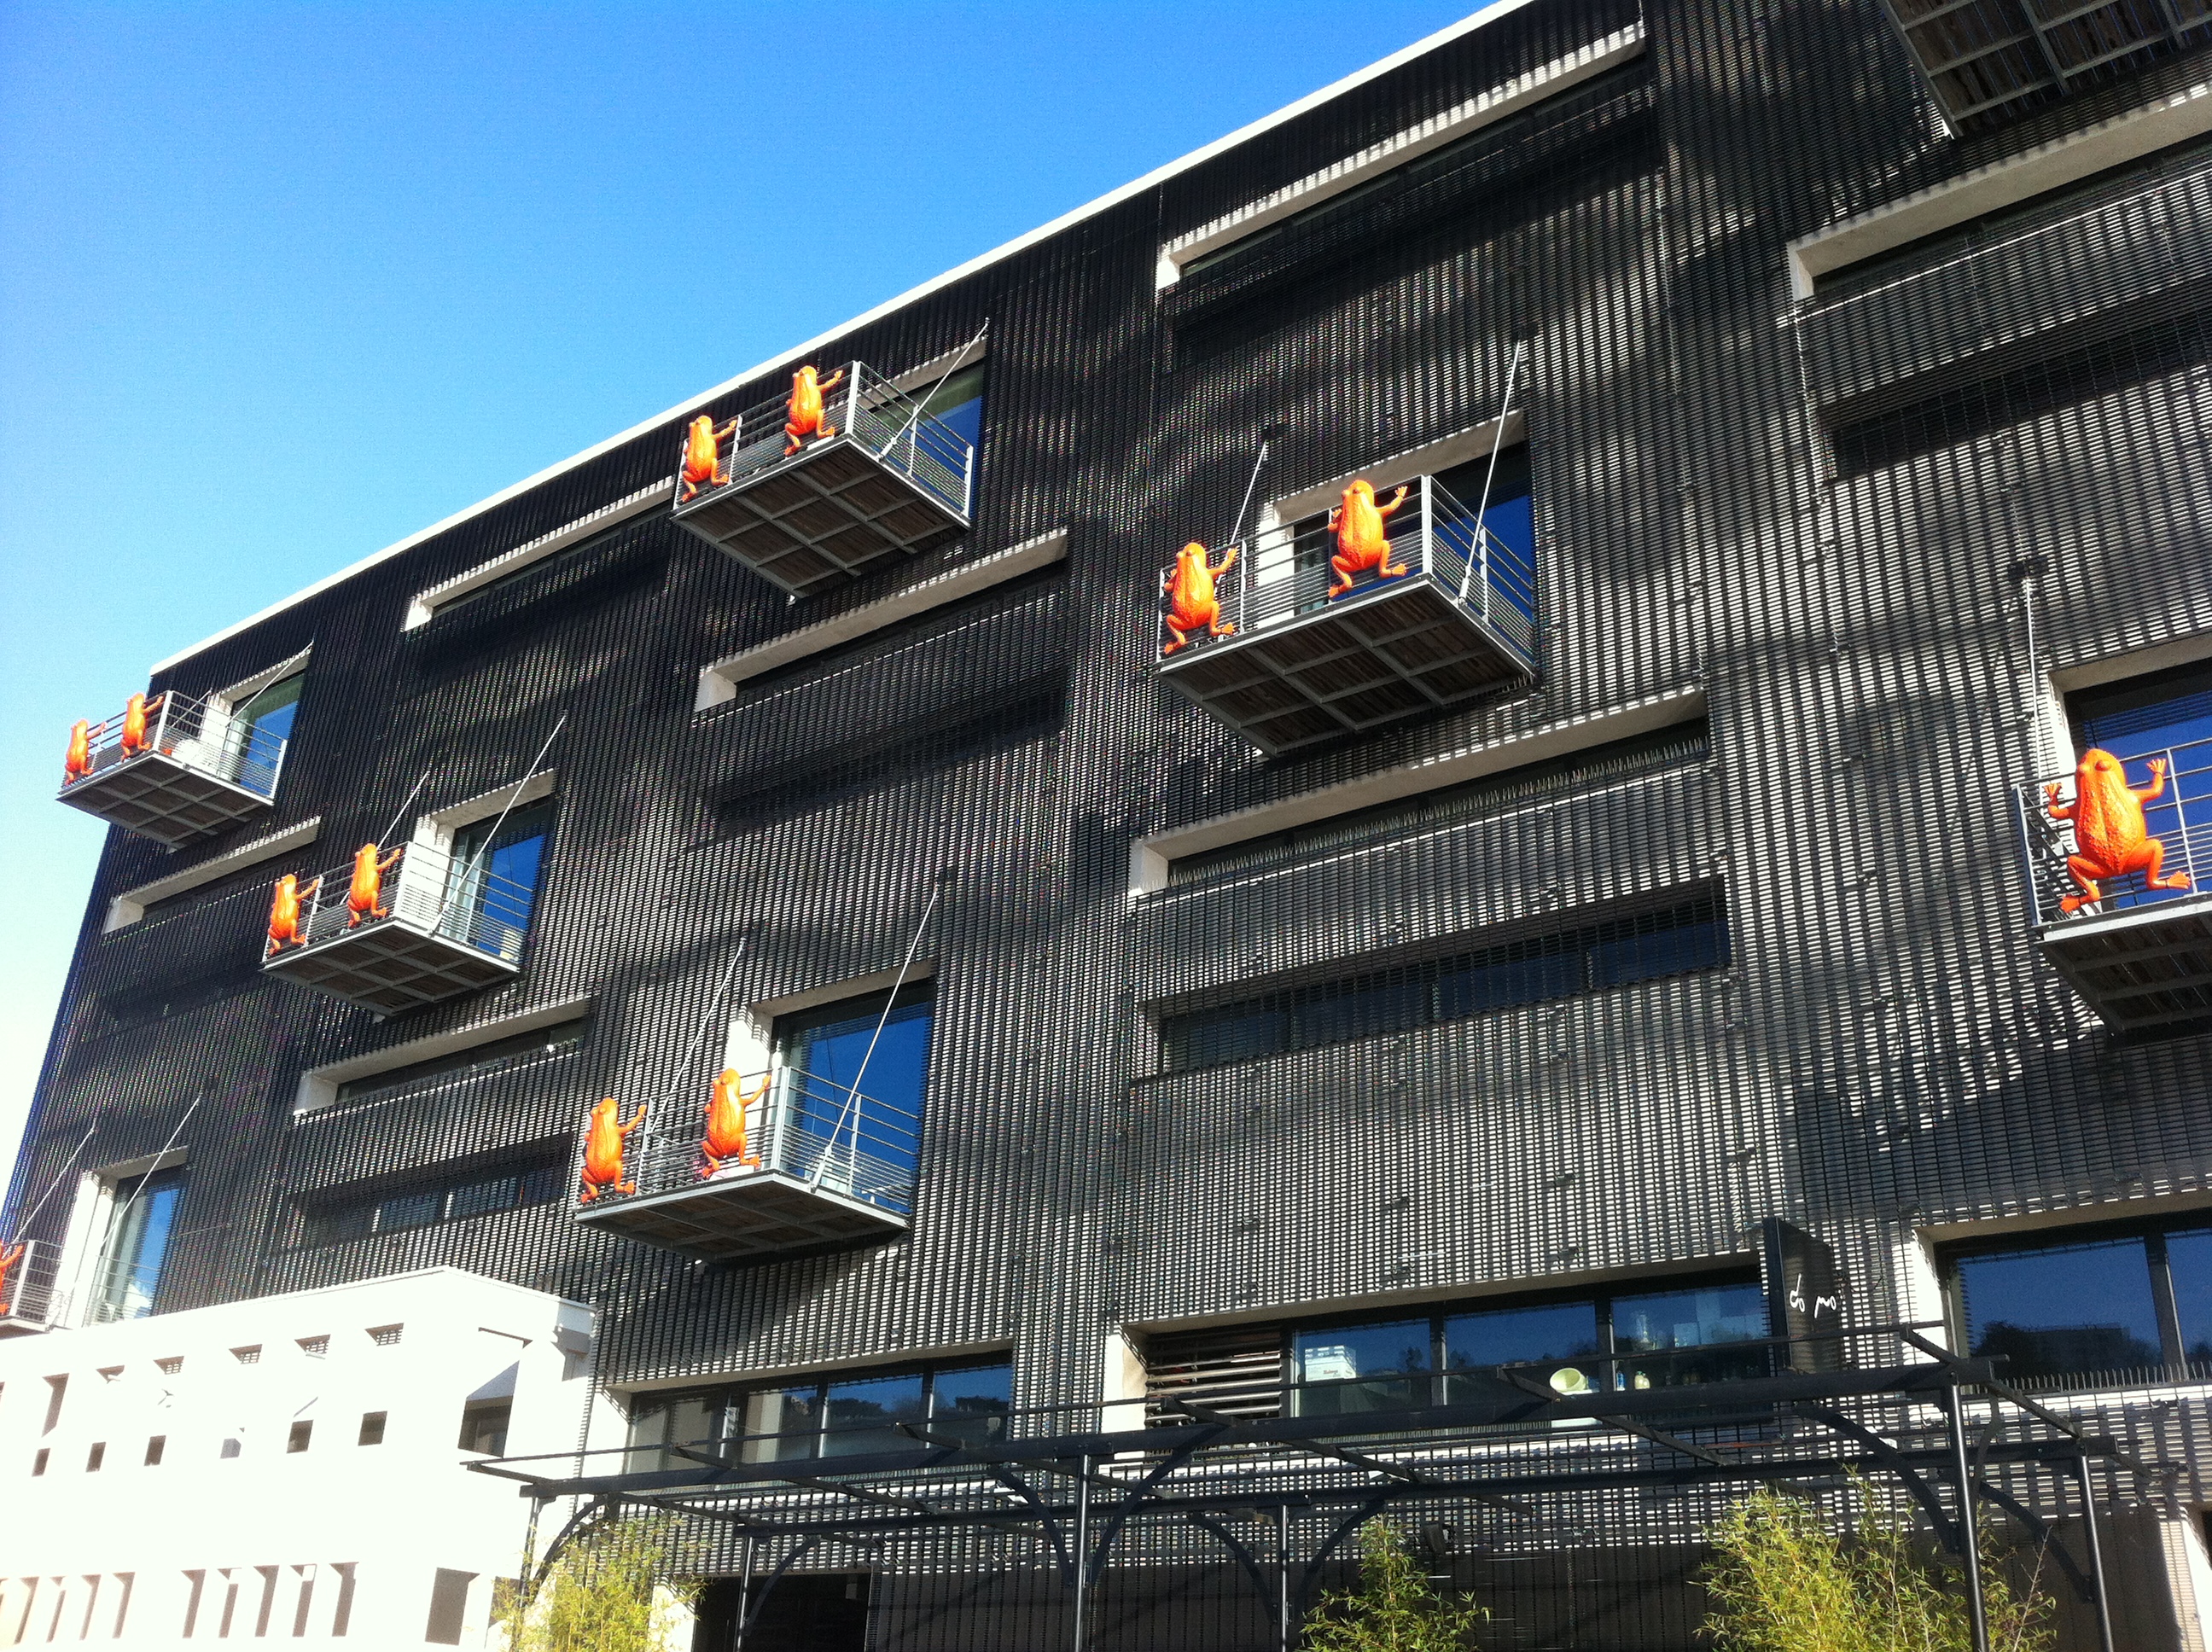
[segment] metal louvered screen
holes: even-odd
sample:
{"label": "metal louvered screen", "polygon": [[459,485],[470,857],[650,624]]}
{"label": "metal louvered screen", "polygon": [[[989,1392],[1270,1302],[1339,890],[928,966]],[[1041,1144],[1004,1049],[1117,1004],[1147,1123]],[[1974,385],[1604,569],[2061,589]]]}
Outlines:
{"label": "metal louvered screen", "polygon": [[1208,1411],[1235,1417],[1272,1417],[1280,1413],[1283,1383],[1282,1331],[1273,1324],[1226,1327],[1156,1337],[1146,1350],[1146,1415],[1154,1424],[1189,1415],[1178,1407],[1187,1400]]}
{"label": "metal louvered screen", "polygon": [[2148,55],[2202,41],[2212,20],[2212,0],[2107,0],[2085,5],[2062,0],[1885,0],[1885,8],[1903,35],[1946,116],[1957,125],[1998,118],[2119,72]]}

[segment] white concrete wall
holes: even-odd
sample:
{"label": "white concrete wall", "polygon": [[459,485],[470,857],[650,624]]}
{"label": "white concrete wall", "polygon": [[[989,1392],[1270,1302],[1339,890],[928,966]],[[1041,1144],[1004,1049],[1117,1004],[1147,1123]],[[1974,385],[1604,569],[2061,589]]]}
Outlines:
{"label": "white concrete wall", "polygon": [[[460,1645],[484,1645],[494,1579],[519,1573],[529,1509],[512,1482],[466,1472],[457,1441],[467,1399],[512,1391],[509,1455],[574,1450],[587,1406],[589,1313],[576,1303],[443,1267],[350,1285],[0,1341],[0,1647],[100,1642],[149,1649],[242,1640],[331,1641],[364,1649],[423,1647],[437,1570],[471,1572]],[[386,1413],[382,1444],[358,1444],[362,1418]],[[287,1450],[296,1422],[313,1424],[306,1450]],[[166,1438],[159,1465],[143,1461],[153,1436]],[[58,1414],[48,1419],[56,1377],[67,1379]],[[396,1324],[398,1340],[380,1346],[371,1331]],[[258,1360],[243,1363],[234,1350],[258,1346]],[[94,1444],[106,1448],[98,1470],[87,1467]],[[548,1536],[566,1512],[556,1505],[547,1515]],[[327,1337],[326,1352],[302,1343]]]}

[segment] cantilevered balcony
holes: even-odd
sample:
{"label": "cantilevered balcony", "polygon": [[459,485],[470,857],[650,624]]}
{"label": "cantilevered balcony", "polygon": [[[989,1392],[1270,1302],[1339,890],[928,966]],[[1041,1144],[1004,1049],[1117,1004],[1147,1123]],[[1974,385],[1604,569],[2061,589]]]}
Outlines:
{"label": "cantilevered balcony", "polygon": [[585,1200],[580,1178],[573,1185],[572,1212],[579,1222],[690,1254],[722,1259],[812,1249],[894,1236],[908,1227],[915,1189],[920,1118],[904,1109],[797,1069],[745,1077],[740,1090],[760,1098],[745,1106],[744,1149],[711,1169],[704,1151],[705,1109],[689,1108],[648,1119],[625,1145],[623,1181],[635,1191],[604,1188]]}
{"label": "cantilevered balcony", "polygon": [[902,553],[917,552],[968,531],[975,455],[968,442],[872,370],[854,361],[836,373],[824,370],[819,431],[791,437],[792,392],[786,389],[714,427],[715,465],[711,477],[679,471],[675,515],[681,524],[787,592],[800,596],[836,586]]}
{"label": "cantilevered balcony", "polygon": [[518,974],[532,913],[534,889],[425,845],[410,844],[383,874],[373,902],[356,894],[356,863],[349,862],[298,881],[296,934],[279,938],[287,925],[272,907],[270,933],[264,937],[264,971],[388,1015],[506,981]]}
{"label": "cantilevered balcony", "polygon": [[269,806],[276,787],[287,741],[209,702],[167,694],[88,728],[82,753],[72,740],[59,800],[140,835],[169,845],[181,844]]}
{"label": "cantilevered balcony", "polygon": [[[2042,952],[2106,1023],[2121,1033],[2149,1037],[2171,1036],[2212,1028],[2212,740],[2128,755],[2123,761],[2125,782],[2139,796],[2154,786],[2153,763],[2164,765],[2160,795],[2141,803],[2147,839],[2160,848],[2159,888],[2149,885],[2147,865],[2107,877],[2077,841],[2075,823],[2054,817],[2049,805],[2052,787],[2060,809],[2075,807],[2078,780],[2071,773],[2019,787],[2016,799],[2026,851],[2033,923]],[[2070,855],[2098,891],[2093,901],[2068,865]]]}
{"label": "cantilevered balcony", "polygon": [[60,1305],[58,1288],[58,1254],[55,1246],[40,1241],[24,1241],[20,1250],[7,1242],[0,1242],[0,1337],[47,1329]]}
{"label": "cantilevered balcony", "polygon": [[1243,541],[1218,589],[1221,621],[1234,630],[1219,637],[1201,628],[1178,647],[1165,601],[1156,647],[1160,677],[1269,753],[1282,752],[1460,703],[1533,679],[1535,671],[1537,592],[1532,559],[1485,525],[1477,509],[1454,498],[1431,477],[1410,483],[1405,501],[1386,522],[1393,578],[1369,570],[1334,597],[1335,535],[1323,525],[1288,525]]}

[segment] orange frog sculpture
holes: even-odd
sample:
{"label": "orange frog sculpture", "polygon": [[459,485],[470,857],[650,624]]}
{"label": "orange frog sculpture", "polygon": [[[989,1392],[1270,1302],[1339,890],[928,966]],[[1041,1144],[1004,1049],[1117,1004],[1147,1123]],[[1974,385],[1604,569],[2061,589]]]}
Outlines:
{"label": "orange frog sculpture", "polygon": [[641,1102],[629,1123],[620,1123],[618,1103],[610,1096],[594,1105],[587,1120],[579,1202],[590,1202],[608,1190],[619,1194],[635,1193],[635,1182],[623,1181],[625,1145],[628,1138],[645,1121],[647,1108]]}
{"label": "orange frog sculpture", "polygon": [[2141,871],[2148,890],[2188,890],[2192,884],[2187,873],[2160,874],[2166,846],[2148,830],[2142,805],[2164,793],[2167,765],[2163,758],[2150,759],[2151,784],[2139,792],[2127,786],[2122,759],[2095,747],[2085,752],[2076,770],[2075,799],[2070,805],[2058,802],[2059,783],[2045,786],[2045,806],[2052,818],[2072,823],[2077,851],[2067,857],[2067,867],[2081,893],[2063,897],[2060,910],[2066,914],[2104,900],[2099,882]]}
{"label": "orange frog sculpture", "polygon": [[8,1285],[9,1275],[27,1253],[27,1244],[21,1241],[9,1245],[0,1246],[0,1316],[6,1316],[12,1306],[12,1296]]}
{"label": "orange frog sculpture", "polygon": [[151,743],[148,737],[147,726],[149,717],[157,714],[162,698],[157,695],[150,703],[143,694],[133,693],[126,701],[120,738],[120,750],[126,758],[150,750]]}
{"label": "orange frog sculpture", "polygon": [[402,857],[405,845],[399,846],[380,858],[377,844],[367,843],[356,852],[347,896],[349,929],[373,919],[380,920],[389,915],[389,909],[381,903],[383,878]]}
{"label": "orange frog sculpture", "polygon": [[704,487],[726,485],[730,478],[720,462],[719,435],[711,416],[702,414],[695,418],[688,428],[682,465],[679,503],[690,501]]}
{"label": "orange frog sculpture", "polygon": [[1351,590],[1357,576],[1372,569],[1380,580],[1400,577],[1410,571],[1406,566],[1391,563],[1385,523],[1403,504],[1408,489],[1401,485],[1389,504],[1377,506],[1373,485],[1364,480],[1356,480],[1344,489],[1341,505],[1331,512],[1328,525],[1334,531],[1338,550],[1329,563],[1335,575],[1326,594],[1333,600]]}
{"label": "orange frog sculpture", "polygon": [[288,944],[304,945],[306,941],[301,921],[302,900],[312,901],[322,884],[319,876],[302,890],[296,874],[287,874],[279,878],[274,886],[267,929],[269,953],[272,956]]}
{"label": "orange frog sculpture", "polygon": [[1237,628],[1222,621],[1216,582],[1234,566],[1238,552],[1232,547],[1225,551],[1218,566],[1210,566],[1206,546],[1194,541],[1178,552],[1175,566],[1164,575],[1164,592],[1169,601],[1164,622],[1174,640],[1161,649],[1163,658],[1188,646],[1190,634],[1203,629],[1211,638],[1234,635]]}
{"label": "orange frog sculpture", "polygon": [[822,441],[836,435],[836,428],[823,423],[824,408],[822,392],[836,388],[846,376],[842,367],[826,380],[817,380],[817,369],[811,365],[802,367],[794,374],[785,428],[787,441],[785,458],[799,452],[803,440],[811,435]]}
{"label": "orange frog sculpture", "polygon": [[65,785],[72,784],[90,773],[92,765],[89,746],[88,723],[81,720],[72,726],[65,758]]}
{"label": "orange frog sculpture", "polygon": [[740,1075],[733,1069],[724,1069],[714,1082],[707,1108],[705,1130],[702,1145],[702,1179],[717,1175],[725,1163],[732,1161],[744,1167],[758,1167],[762,1162],[757,1151],[749,1151],[745,1121],[748,1111],[765,1101],[771,1079],[763,1074],[757,1090],[750,1096],[742,1094]]}

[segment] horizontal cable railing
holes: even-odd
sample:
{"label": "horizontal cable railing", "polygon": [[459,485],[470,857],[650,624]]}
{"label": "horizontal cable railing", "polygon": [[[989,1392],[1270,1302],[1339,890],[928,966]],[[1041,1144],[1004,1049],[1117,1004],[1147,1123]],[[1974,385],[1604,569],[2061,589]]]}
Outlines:
{"label": "horizontal cable railing", "polygon": [[[1408,483],[1403,503],[1384,520],[1388,569],[1362,570],[1347,583],[1332,563],[1338,551],[1335,531],[1324,525],[1283,525],[1218,549],[1207,560],[1210,571],[1234,551],[1234,558],[1214,577],[1219,621],[1240,638],[1319,615],[1417,577],[1425,577],[1467,613],[1483,621],[1530,671],[1535,659],[1537,588],[1533,560],[1486,526],[1477,508],[1457,500],[1431,476]],[[1164,661],[1211,641],[1212,634],[1206,623],[1178,634],[1174,621],[1193,617],[1187,609],[1180,614],[1172,594],[1180,564],[1163,569],[1159,586],[1164,594],[1156,655]]]}
{"label": "horizontal cable railing", "polygon": [[441,937],[509,962],[519,962],[534,901],[535,888],[495,874],[471,860],[426,845],[410,842],[375,856],[376,875],[368,878],[359,858],[297,882],[298,910],[295,932],[288,937],[278,932],[286,926],[275,909],[264,939],[264,963],[272,962],[289,951],[315,946],[392,923]]}
{"label": "horizontal cable railing", "polygon": [[[2115,799],[2122,823],[2119,837],[2132,837],[2132,811],[2139,808],[2143,834],[2134,854],[2115,846],[2082,842],[2081,778],[2077,771],[2040,779],[2014,788],[2035,926],[2136,910],[2212,891],[2212,739],[2131,754],[2121,759],[2119,774],[2101,784],[2128,788],[2132,802]],[[2093,826],[2088,835],[2095,841],[2108,836]],[[2154,887],[2150,848],[2157,849]],[[2097,889],[2093,900],[2083,878]]]}
{"label": "horizontal cable railing", "polygon": [[1838,295],[1816,296],[1796,318],[1808,392],[1817,404],[1844,403],[1962,359],[2046,337],[2060,349],[2081,342],[2081,328],[2107,310],[2151,319],[2160,300],[2179,312],[2212,301],[2204,290],[2205,254],[2212,250],[2212,167],[2203,167],[2127,195],[1984,245],[1965,247],[1929,266]]}
{"label": "horizontal cable railing", "polygon": [[265,798],[273,797],[287,742],[237,717],[215,700],[193,699],[171,693],[144,700],[141,705],[88,727],[82,752],[72,748],[65,762],[64,795],[81,784],[129,762],[155,753]]}
{"label": "horizontal cable railing", "polygon": [[101,1265],[94,1281],[93,1296],[82,1317],[85,1324],[114,1323],[146,1316],[152,1314],[160,1272],[160,1263],[125,1264],[112,1262]]}
{"label": "horizontal cable railing", "polygon": [[679,472],[678,508],[760,478],[795,459],[830,432],[848,439],[883,464],[906,477],[945,506],[963,517],[969,513],[974,456],[969,442],[921,408],[920,402],[862,363],[854,361],[823,374],[821,431],[794,439],[786,429],[793,416],[788,390],[746,408],[715,426],[716,467],[712,477],[692,478]]}
{"label": "horizontal cable railing", "polygon": [[634,1194],[601,1189],[593,1202],[651,1196],[739,1181],[752,1175],[775,1172],[899,1216],[910,1214],[915,1193],[921,1121],[918,1114],[799,1069],[745,1075],[738,1081],[744,1123],[741,1150],[733,1139],[717,1145],[728,1151],[711,1167],[705,1151],[708,1121],[704,1106],[653,1108],[625,1148],[623,1181],[635,1185]]}
{"label": "horizontal cable railing", "polygon": [[49,1324],[58,1307],[59,1250],[54,1244],[40,1241],[21,1241],[19,1247],[0,1242],[0,1319],[33,1324]]}

